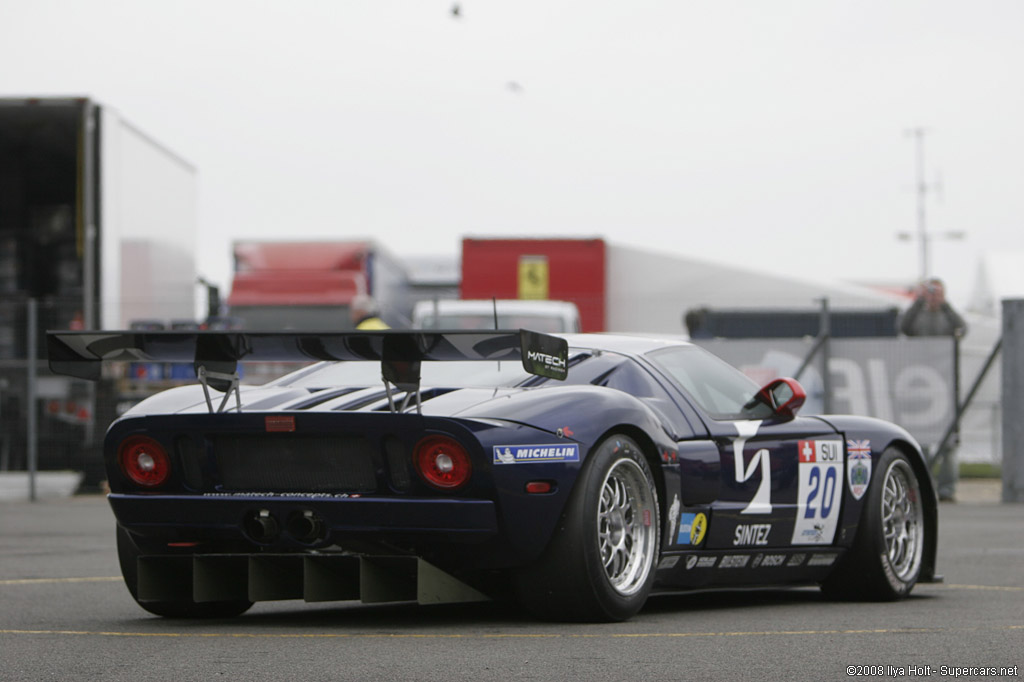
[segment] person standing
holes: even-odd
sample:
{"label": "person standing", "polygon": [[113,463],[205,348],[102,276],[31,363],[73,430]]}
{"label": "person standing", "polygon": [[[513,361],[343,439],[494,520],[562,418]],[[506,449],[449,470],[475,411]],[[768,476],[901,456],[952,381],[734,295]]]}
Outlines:
{"label": "person standing", "polygon": [[932,278],[922,283],[917,289],[914,301],[902,317],[900,327],[901,331],[908,336],[948,336],[961,337],[967,332],[967,325],[963,318],[953,309],[946,299],[944,285],[940,279]]}
{"label": "person standing", "polygon": [[353,299],[350,305],[350,319],[355,330],[384,330],[391,328],[379,317],[379,310],[376,301],[368,295],[364,294],[357,294]]}
{"label": "person standing", "polygon": [[[960,339],[967,331],[967,324],[946,300],[943,282],[937,278],[932,278],[919,285],[914,301],[902,318],[900,328],[903,333],[909,336],[948,336]],[[949,445],[947,451],[940,461],[936,477],[938,485],[939,498],[943,501],[954,501],[956,485],[958,479],[956,443]]]}

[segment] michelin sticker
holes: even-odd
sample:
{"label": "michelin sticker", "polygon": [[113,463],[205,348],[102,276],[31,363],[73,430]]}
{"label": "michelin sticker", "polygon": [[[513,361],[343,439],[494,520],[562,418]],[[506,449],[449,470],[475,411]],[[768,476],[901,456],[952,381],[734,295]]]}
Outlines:
{"label": "michelin sticker", "polygon": [[847,475],[850,491],[854,498],[859,500],[864,496],[870,481],[872,465],[870,440],[847,440],[847,447],[848,456],[847,465]]}
{"label": "michelin sticker", "polygon": [[538,462],[580,462],[579,444],[563,444],[561,445],[510,445],[493,447],[493,464],[512,464]]}
{"label": "michelin sticker", "polygon": [[796,545],[832,544],[839,519],[842,496],[844,468],[843,461],[843,442],[838,440],[800,440],[798,444],[798,469],[799,478],[797,516],[791,542]]}

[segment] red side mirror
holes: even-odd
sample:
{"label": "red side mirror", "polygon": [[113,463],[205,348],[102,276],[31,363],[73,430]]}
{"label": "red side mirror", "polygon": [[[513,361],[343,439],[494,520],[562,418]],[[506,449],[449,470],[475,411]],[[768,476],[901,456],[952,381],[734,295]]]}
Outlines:
{"label": "red side mirror", "polygon": [[754,399],[770,408],[773,417],[781,421],[788,421],[794,419],[797,412],[806,400],[806,393],[797,380],[790,378],[777,378],[763,387]]}

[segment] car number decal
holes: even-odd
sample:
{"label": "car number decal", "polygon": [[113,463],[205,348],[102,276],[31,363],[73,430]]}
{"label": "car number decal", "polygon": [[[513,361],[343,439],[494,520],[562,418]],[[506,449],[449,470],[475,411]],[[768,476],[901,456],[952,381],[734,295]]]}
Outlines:
{"label": "car number decal", "polygon": [[832,544],[839,519],[844,479],[843,442],[838,440],[800,440],[798,444],[799,487],[796,520],[792,537],[792,545]]}

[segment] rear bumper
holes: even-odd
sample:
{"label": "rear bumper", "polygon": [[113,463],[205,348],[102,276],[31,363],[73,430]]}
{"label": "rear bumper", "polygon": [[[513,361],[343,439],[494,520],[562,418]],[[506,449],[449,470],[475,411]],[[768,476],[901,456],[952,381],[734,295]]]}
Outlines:
{"label": "rear bumper", "polygon": [[[498,525],[495,504],[489,500],[466,500],[415,498],[330,497],[308,496],[262,496],[144,495],[110,494],[108,499],[119,524],[134,535],[182,542],[241,539],[267,544],[294,542],[307,545],[328,542],[336,535],[393,536],[435,538],[448,541],[481,542],[498,534]],[[322,524],[322,541],[316,543],[290,536],[291,519],[310,513]],[[246,523],[261,514],[272,519],[280,532],[274,538],[254,538]]]}

